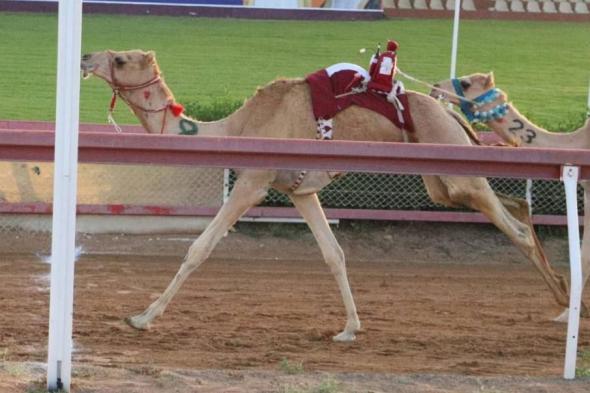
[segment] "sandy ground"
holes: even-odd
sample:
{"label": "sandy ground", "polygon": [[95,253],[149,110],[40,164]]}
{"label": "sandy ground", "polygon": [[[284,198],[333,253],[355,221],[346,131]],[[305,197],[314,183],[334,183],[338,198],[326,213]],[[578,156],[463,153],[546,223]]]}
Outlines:
{"label": "sandy ground", "polygon": [[[336,232],[348,257],[349,276],[363,328],[354,343],[334,344],[330,338],[344,326],[345,316],[337,287],[310,234],[298,227],[242,224],[222,242],[207,263],[191,276],[163,316],[146,332],[138,332],[125,325],[122,318],[140,311],[158,296],[174,275],[193,237],[186,235],[134,236],[114,235],[78,237],[85,250],[76,267],[76,294],[74,324],[74,388],[82,392],[463,392],[589,392],[590,380],[587,376],[572,382],[561,381],[566,327],[550,320],[560,312],[538,274],[508,241],[492,227],[481,225],[405,224],[343,225]],[[43,381],[46,350],[49,266],[35,254],[47,249],[47,238],[4,233],[0,239],[6,252],[0,255],[0,392],[27,392]],[[548,253],[558,269],[567,274],[567,241],[557,230],[542,237]],[[590,374],[590,320],[581,324],[579,374]]]}

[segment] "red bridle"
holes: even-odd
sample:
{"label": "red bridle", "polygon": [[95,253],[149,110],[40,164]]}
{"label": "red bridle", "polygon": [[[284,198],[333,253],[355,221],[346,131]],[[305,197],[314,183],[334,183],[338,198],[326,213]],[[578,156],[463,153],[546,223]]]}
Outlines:
{"label": "red bridle", "polygon": [[[154,109],[150,108],[146,108],[131,101],[120,93],[125,92],[133,91],[148,87],[152,85],[162,83],[162,80],[159,73],[146,82],[135,85],[125,85],[116,81],[114,70],[115,65],[114,56],[110,51],[109,53],[110,71],[110,81],[107,81],[111,87],[113,92],[109,108],[109,119],[113,119],[112,115],[115,108],[117,97],[119,97],[130,107],[134,109],[149,113],[156,113],[164,111],[164,114],[160,131],[162,135],[165,127],[168,110],[170,108],[175,116],[180,116],[184,109],[180,104],[174,102],[174,99],[170,96],[166,99],[166,104],[159,108]],[[118,130],[119,129],[114,122],[114,120],[112,120]]]}

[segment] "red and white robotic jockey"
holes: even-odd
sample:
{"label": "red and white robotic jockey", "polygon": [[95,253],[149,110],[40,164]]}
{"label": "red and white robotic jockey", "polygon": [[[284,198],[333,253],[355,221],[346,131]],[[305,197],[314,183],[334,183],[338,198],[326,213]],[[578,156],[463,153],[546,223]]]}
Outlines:
{"label": "red and white robotic jockey", "polygon": [[376,54],[372,56],[369,69],[369,73],[371,78],[367,86],[368,90],[380,94],[385,95],[387,100],[395,106],[401,119],[402,113],[405,109],[397,95],[406,93],[402,82],[394,80],[396,72],[397,62],[397,50],[399,46],[397,42],[393,40],[388,40],[386,52],[381,53],[378,47]]}
{"label": "red and white robotic jockey", "polygon": [[381,54],[378,47],[376,54],[371,57],[369,72],[371,79],[368,85],[368,89],[387,96],[393,90],[393,80],[395,76],[397,61],[396,51],[398,48],[398,43],[390,39],[387,44],[387,49]]}

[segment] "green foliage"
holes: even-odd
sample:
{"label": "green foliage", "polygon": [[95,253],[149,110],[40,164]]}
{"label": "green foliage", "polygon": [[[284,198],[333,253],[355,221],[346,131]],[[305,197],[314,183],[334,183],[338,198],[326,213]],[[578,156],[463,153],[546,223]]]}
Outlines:
{"label": "green foliage", "polygon": [[575,373],[577,378],[586,377],[590,377],[590,350],[581,350],[578,355],[578,364],[576,368],[576,372]]}
{"label": "green foliage", "polygon": [[322,381],[319,386],[318,386],[312,390],[312,393],[335,393],[340,391],[340,383],[332,379],[329,379]]}
{"label": "green foliage", "polygon": [[300,374],[304,372],[304,370],[303,363],[299,362],[292,362],[285,358],[283,358],[279,364],[279,370],[287,374],[292,375]]}
{"label": "green foliage", "polygon": [[[278,77],[300,77],[336,62],[350,62],[366,66],[373,48],[388,38],[394,38],[400,42],[399,65],[401,69],[421,79],[432,82],[448,78],[452,21],[399,19],[373,22],[271,21],[90,14],[84,16],[82,52],[134,49],[155,50],[166,80],[179,103],[189,103],[190,112],[203,119],[211,119],[225,115],[228,110],[254,93],[256,88]],[[494,70],[498,85],[507,92],[517,107],[545,128],[572,129],[585,110],[590,62],[590,25],[581,23],[463,20],[461,30],[457,73],[461,75]],[[0,34],[2,42],[0,119],[53,120],[55,112],[55,93],[57,18],[55,14],[0,13]],[[103,81],[92,78],[81,83],[81,121],[105,123],[111,92]],[[115,115],[119,123],[138,123],[133,115],[120,104]],[[408,82],[406,87],[425,92],[425,87]],[[548,53],[539,47],[539,37],[543,37],[543,48],[552,48]],[[360,47],[369,49],[363,55],[359,51]]]}
{"label": "green foliage", "polygon": [[222,98],[218,98],[213,101],[208,103],[190,102],[184,104],[185,108],[185,113],[192,118],[202,121],[215,121],[226,117],[235,111],[241,106],[243,102],[229,97],[224,97]]}
{"label": "green foliage", "polygon": [[289,386],[283,388],[281,393],[334,393],[343,392],[342,385],[330,377],[329,379],[322,380],[319,385],[305,388],[301,388]]}

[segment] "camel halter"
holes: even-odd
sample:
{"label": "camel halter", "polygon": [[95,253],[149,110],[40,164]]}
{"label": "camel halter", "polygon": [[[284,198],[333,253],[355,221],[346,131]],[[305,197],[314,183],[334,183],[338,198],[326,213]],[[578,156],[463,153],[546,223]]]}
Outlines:
{"label": "camel halter", "polygon": [[110,103],[107,118],[108,122],[113,125],[115,129],[119,134],[123,131],[121,129],[114,119],[113,113],[116,105],[117,97],[119,97],[130,107],[134,109],[149,113],[156,113],[164,111],[160,133],[162,135],[166,124],[168,109],[171,109],[176,116],[178,116],[182,113],[184,109],[181,105],[174,102],[173,98],[169,96],[166,101],[166,104],[156,109],[146,108],[133,102],[121,95],[121,92],[135,91],[162,82],[160,75],[156,74],[153,78],[143,83],[135,85],[124,85],[116,80],[114,72],[114,58],[112,53],[109,53],[110,69],[110,81],[107,81],[111,87],[113,94]]}
{"label": "camel halter", "polygon": [[471,123],[478,122],[484,123],[493,120],[500,119],[506,116],[508,109],[508,104],[506,103],[499,104],[493,108],[487,111],[471,110],[472,106],[476,108],[480,107],[486,104],[494,102],[500,95],[498,89],[493,88],[485,92],[472,100],[465,99],[464,91],[458,78],[455,78],[451,80],[456,93],[460,100],[460,109],[466,117]]}

